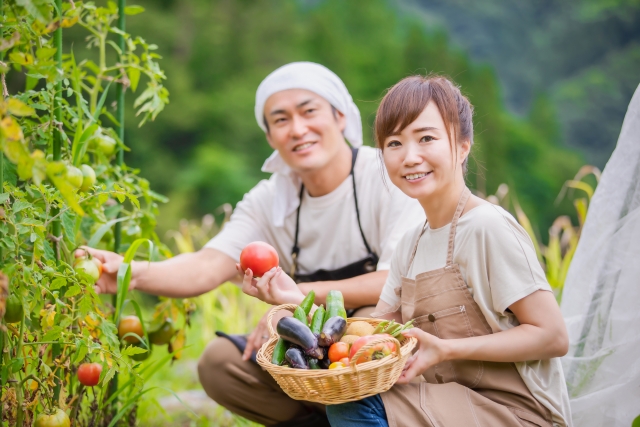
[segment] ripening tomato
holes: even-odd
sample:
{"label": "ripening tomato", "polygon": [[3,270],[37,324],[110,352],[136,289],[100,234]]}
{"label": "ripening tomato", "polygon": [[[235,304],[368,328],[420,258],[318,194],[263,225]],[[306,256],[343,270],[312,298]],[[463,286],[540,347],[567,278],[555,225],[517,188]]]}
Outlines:
{"label": "ripening tomato", "polygon": [[260,277],[273,268],[278,266],[279,262],[279,258],[276,250],[270,245],[263,242],[257,241],[249,244],[243,249],[240,255],[240,265],[243,272],[250,268],[254,277]]}
{"label": "ripening tomato", "polygon": [[79,189],[83,182],[83,174],[81,170],[74,166],[68,166],[66,176],[68,181],[75,189]]}
{"label": "ripening tomato", "polygon": [[330,362],[336,362],[346,357],[349,358],[349,344],[344,342],[336,342],[329,347],[328,355]]}
{"label": "ripening tomato", "polygon": [[86,257],[81,257],[75,259],[74,265],[74,269],[77,271],[81,270],[92,278],[94,284],[99,279],[102,273],[102,262],[94,256],[90,259]]}
{"label": "ripening tomato", "polygon": [[[356,362],[356,364],[362,363],[373,360],[378,360],[383,358],[395,351],[395,344],[390,342],[385,342],[373,346],[367,350],[364,354],[360,355]],[[387,334],[376,334],[362,337],[353,343],[350,350],[349,357],[351,360],[358,351],[365,345],[382,337],[391,337]]]}
{"label": "ripening tomato", "polygon": [[79,382],[85,386],[91,387],[97,385],[99,381],[102,370],[102,365],[98,363],[82,363],[78,369],[77,375]]}
{"label": "ripening tomato", "polygon": [[350,362],[349,363],[349,358],[347,357],[345,357],[341,359],[340,358],[339,362],[345,364],[343,365],[348,366]]}
{"label": "ripening tomato", "polygon": [[5,309],[4,319],[6,323],[15,323],[19,322],[23,320],[24,312],[23,305],[20,299],[14,294],[11,294],[8,299],[7,297]]}
{"label": "ripening tomato", "polygon": [[80,168],[83,175],[83,179],[81,187],[81,190],[85,192],[92,188],[96,181],[96,175],[94,170],[90,165],[83,164]]}
{"label": "ripening tomato", "polygon": [[136,344],[141,341],[135,336],[131,335],[125,337],[126,334],[130,333],[135,334],[140,337],[144,336],[141,320],[136,316],[132,315],[130,316],[126,316],[121,318],[118,327],[118,334],[120,338],[131,344]]}
{"label": "ripening tomato", "polygon": [[38,416],[33,425],[35,427],[70,427],[70,418],[61,408],[57,408],[52,414],[43,413]]}

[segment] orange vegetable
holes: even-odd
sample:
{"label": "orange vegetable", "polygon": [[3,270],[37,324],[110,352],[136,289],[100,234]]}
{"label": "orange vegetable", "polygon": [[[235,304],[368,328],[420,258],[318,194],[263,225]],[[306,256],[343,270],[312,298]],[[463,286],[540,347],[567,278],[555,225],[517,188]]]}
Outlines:
{"label": "orange vegetable", "polygon": [[349,344],[344,342],[336,342],[330,346],[328,353],[329,360],[332,362],[337,362],[346,357],[349,358]]}

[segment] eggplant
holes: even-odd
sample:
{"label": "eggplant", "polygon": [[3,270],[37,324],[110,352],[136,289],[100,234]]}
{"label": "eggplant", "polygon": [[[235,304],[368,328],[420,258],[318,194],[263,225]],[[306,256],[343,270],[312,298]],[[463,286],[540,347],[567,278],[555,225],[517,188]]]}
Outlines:
{"label": "eggplant", "polygon": [[311,357],[319,359],[323,359],[323,354],[318,347],[318,339],[314,336],[309,327],[294,317],[284,317],[278,321],[277,327],[277,331],[281,338],[302,348],[305,354]]}
{"label": "eggplant", "polygon": [[336,342],[340,340],[345,333],[347,328],[347,322],[343,317],[338,315],[330,318],[324,324],[318,340],[319,345],[324,346],[330,346]]}
{"label": "eggplant", "polygon": [[289,364],[292,368],[301,369],[309,369],[309,365],[303,353],[300,349],[296,348],[289,348],[285,354],[285,358]]}
{"label": "eggplant", "polygon": [[328,356],[328,348],[326,347],[319,347],[323,353],[323,359],[319,360],[318,361],[318,365],[319,365],[321,369],[328,369],[331,363],[331,362]]}

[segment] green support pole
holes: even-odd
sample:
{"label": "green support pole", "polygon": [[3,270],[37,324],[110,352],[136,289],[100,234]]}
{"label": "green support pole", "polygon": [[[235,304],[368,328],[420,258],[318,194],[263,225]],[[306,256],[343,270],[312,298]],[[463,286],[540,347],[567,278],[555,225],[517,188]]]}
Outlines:
{"label": "green support pole", "polygon": [[[117,131],[119,139],[124,143],[125,93],[126,89],[122,83],[118,83],[116,87],[116,103],[117,105],[116,118],[119,124]],[[125,30],[125,0],[118,0],[118,9],[119,13],[118,20],[118,27],[124,34]],[[115,223],[114,236],[114,252],[118,253],[121,245],[121,222]],[[118,388],[118,376],[116,373],[109,384],[109,391],[108,395],[115,393]],[[123,167],[124,161],[124,152],[121,146],[118,146],[116,157],[116,164]],[[121,52],[125,52],[125,39],[120,33],[117,37],[117,41]],[[112,300],[114,307],[117,305],[116,295],[112,295]],[[112,404],[115,410],[116,398]],[[113,409],[111,413],[116,413]]]}
{"label": "green support pole", "polygon": [[[60,79],[56,84],[56,91],[54,99],[54,116],[58,126],[61,126],[62,118],[61,104],[62,88],[62,82]],[[62,73],[62,29],[60,25],[54,34],[54,42],[56,49],[55,58],[58,70]],[[62,134],[57,126],[54,132],[53,147],[53,159],[58,162],[61,158]],[[55,379],[54,396],[54,400],[57,402],[59,398],[61,387],[61,380],[64,376],[64,372],[59,372]],[[55,220],[52,225],[52,233],[55,238],[61,237],[61,225],[59,220]],[[56,13],[60,22],[62,19],[62,0],[55,0]],[[52,345],[52,356],[54,360],[61,354],[61,348],[59,344]],[[60,251],[58,242],[56,242],[56,256],[59,261]],[[54,210],[53,215],[57,215],[57,210]]]}
{"label": "green support pole", "polygon": [[[4,194],[4,154],[3,150],[0,150],[0,194]],[[3,21],[0,25],[0,39],[4,39],[4,23]],[[5,17],[4,10],[4,0],[0,0],[0,11],[2,11],[2,16],[4,21],[4,15]],[[0,247],[0,267],[2,267],[4,263],[3,262],[3,251]],[[5,51],[1,51],[0,54],[0,61],[4,61]],[[1,396],[1,389],[0,391],[0,398]],[[0,352],[0,357],[2,355]]]}

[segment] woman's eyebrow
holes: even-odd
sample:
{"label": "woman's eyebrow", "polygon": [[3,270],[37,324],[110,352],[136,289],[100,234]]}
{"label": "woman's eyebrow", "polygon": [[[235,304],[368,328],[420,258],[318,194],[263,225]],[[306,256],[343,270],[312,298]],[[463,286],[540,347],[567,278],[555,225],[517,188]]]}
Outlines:
{"label": "woman's eyebrow", "polygon": [[413,133],[417,133],[434,130],[439,130],[435,127],[424,127],[413,130]]}

